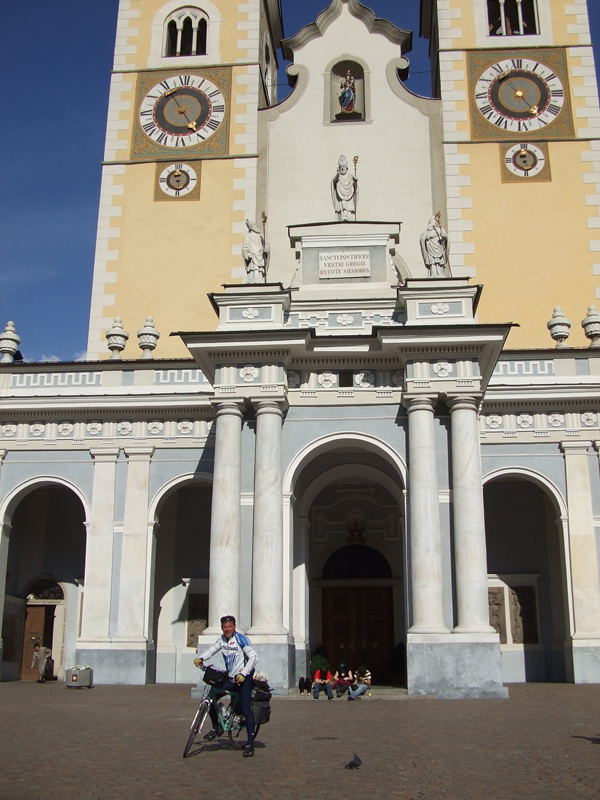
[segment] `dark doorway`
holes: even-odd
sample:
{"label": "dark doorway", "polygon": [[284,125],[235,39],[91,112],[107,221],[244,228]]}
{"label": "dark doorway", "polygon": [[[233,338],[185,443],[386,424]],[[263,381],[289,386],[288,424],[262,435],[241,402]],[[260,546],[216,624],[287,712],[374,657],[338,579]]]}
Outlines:
{"label": "dark doorway", "polygon": [[340,663],[344,662],[353,670],[362,665],[366,666],[372,673],[374,684],[388,684],[392,682],[392,661],[394,646],[392,586],[322,588],[323,629],[323,646],[333,669],[337,669]]}
{"label": "dark doorway", "polygon": [[[346,585],[322,587],[322,620],[323,646],[333,669],[344,661],[353,671],[362,664],[372,672],[374,683],[384,684],[392,682],[392,664],[394,648],[393,597],[392,586],[377,585],[380,581],[391,579],[392,573],[386,558],[376,549],[362,544],[351,544],[337,550],[324,565],[322,579],[330,581],[338,580]],[[360,581],[360,585],[348,585],[349,581]],[[364,585],[367,580],[372,585]]]}

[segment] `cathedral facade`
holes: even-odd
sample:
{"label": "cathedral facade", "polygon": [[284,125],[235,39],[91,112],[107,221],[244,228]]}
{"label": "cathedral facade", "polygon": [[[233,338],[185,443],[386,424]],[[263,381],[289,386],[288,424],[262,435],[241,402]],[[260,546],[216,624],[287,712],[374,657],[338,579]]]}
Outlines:
{"label": "cathedral facade", "polygon": [[[433,98],[415,96],[405,86],[413,34],[379,18],[357,0],[333,0],[314,22],[286,40],[278,1],[121,0],[109,105],[86,362],[54,364],[17,363],[18,336],[9,325],[0,337],[0,597],[3,601],[2,680],[28,679],[33,643],[52,647],[59,675],[72,664],[91,665],[97,683],[195,683],[194,651],[217,638],[220,616],[233,613],[258,650],[261,667],[282,694],[307,673],[311,655],[321,647],[333,666],[367,664],[377,683],[406,685],[409,693],[456,697],[506,697],[510,681],[600,682],[600,317],[594,305],[600,294],[600,108],[585,2],[538,0],[421,0],[421,33],[430,43]],[[277,103],[276,73],[279,57],[289,60],[290,95]]]}

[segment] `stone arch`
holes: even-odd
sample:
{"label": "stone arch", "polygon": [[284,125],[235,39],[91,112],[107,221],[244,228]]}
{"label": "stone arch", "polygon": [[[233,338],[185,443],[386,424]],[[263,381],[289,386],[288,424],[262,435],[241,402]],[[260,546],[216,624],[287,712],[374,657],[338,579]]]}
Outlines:
{"label": "stone arch", "polygon": [[292,495],[299,475],[307,465],[321,454],[330,450],[334,447],[354,445],[358,450],[362,449],[380,456],[387,463],[391,466],[400,478],[404,486],[406,486],[407,466],[405,461],[400,454],[385,441],[369,434],[353,431],[345,431],[326,435],[312,441],[303,447],[293,458],[284,474],[283,485],[283,492]]}
{"label": "stone arch", "polygon": [[71,490],[81,501],[84,511],[85,524],[88,524],[90,516],[90,503],[84,492],[75,484],[61,477],[48,475],[46,476],[37,476],[22,482],[12,489],[7,495],[0,506],[0,523],[8,524],[10,526],[14,512],[21,501],[31,492],[49,485],[59,485]]}
{"label": "stone arch", "polygon": [[158,516],[162,507],[170,494],[183,486],[196,484],[199,485],[212,484],[213,477],[212,473],[194,472],[176,476],[160,487],[155,493],[149,505],[148,524],[156,524],[158,521]]}
{"label": "stone arch", "polygon": [[[288,504],[285,552],[290,553],[289,569],[285,570],[292,584],[292,601],[289,612],[290,626],[296,641],[296,659],[297,677],[305,674],[312,650],[331,637],[326,622],[328,618],[324,610],[346,593],[354,609],[350,623],[356,629],[358,605],[371,602],[385,606],[390,628],[385,634],[385,668],[379,669],[379,679],[392,679],[388,670],[396,644],[405,633],[404,592],[404,488],[406,484],[406,464],[398,452],[386,442],[372,435],[354,431],[344,431],[323,436],[305,445],[290,462],[284,476],[284,498]],[[352,521],[360,521],[356,543],[362,543],[362,531],[366,531],[366,544],[378,552],[390,564],[391,576],[385,579],[339,581],[322,579],[323,566],[331,555],[353,539]],[[327,519],[325,528],[315,536],[316,515],[323,513]],[[369,620],[375,609],[369,608]]]}
{"label": "stone arch", "polygon": [[557,515],[561,518],[566,518],[568,513],[566,502],[562,493],[554,482],[538,471],[518,466],[508,466],[493,470],[483,475],[483,484],[484,486],[491,481],[502,477],[507,478],[514,477],[529,481],[535,484],[546,492],[556,507]]}
{"label": "stone arch", "polygon": [[[78,635],[82,587],[85,576],[88,519],[90,515],[90,505],[85,493],[74,483],[58,476],[44,475],[19,483],[5,498],[0,508],[0,520],[7,535],[0,537],[0,562],[5,566],[0,579],[0,612],[8,620],[2,680],[18,680],[20,676],[30,679],[31,654],[27,649],[31,625],[41,625],[51,639],[45,644],[53,649],[57,675],[63,676],[65,663],[73,659]],[[42,579],[49,580],[61,586],[62,598],[28,598],[31,588]],[[38,612],[43,612],[41,623]]]}
{"label": "stone arch", "polygon": [[150,548],[151,554],[150,574],[154,576],[150,627],[156,644],[156,666],[155,679],[157,683],[192,683],[196,677],[193,659],[195,645],[190,645],[190,637],[197,636],[203,628],[201,621],[206,615],[208,603],[211,498],[212,494],[212,474],[201,472],[180,474],[161,486],[154,494],[149,505],[148,519],[149,529],[154,531],[154,547]]}
{"label": "stone arch", "polygon": [[392,567],[388,559],[377,545],[345,544],[340,547],[335,548],[331,554],[326,558],[321,571],[321,579],[331,579],[338,576],[333,573],[339,573],[343,568],[348,570],[348,564],[342,564],[343,556],[349,553],[351,548],[356,548],[356,552],[349,554],[358,556],[364,567],[364,572],[369,573],[379,572],[379,575],[369,574],[341,575],[342,578],[370,578],[375,577],[392,578]]}
{"label": "stone arch", "polygon": [[510,466],[487,473],[484,478],[484,501],[490,601],[490,620],[500,635],[502,654],[503,680],[507,682],[542,681],[565,681],[572,677],[572,657],[568,644],[572,630],[571,587],[566,503],[560,490],[551,480],[536,470]]}

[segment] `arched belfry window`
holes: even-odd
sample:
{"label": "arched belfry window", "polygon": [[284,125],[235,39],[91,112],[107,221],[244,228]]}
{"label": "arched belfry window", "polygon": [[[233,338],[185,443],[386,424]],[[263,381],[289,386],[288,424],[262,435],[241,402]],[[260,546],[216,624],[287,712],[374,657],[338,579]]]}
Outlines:
{"label": "arched belfry window", "polygon": [[335,122],[347,122],[365,119],[365,89],[364,70],[357,62],[345,60],[335,64],[331,70],[330,81],[331,90],[330,95],[330,121]]}
{"label": "arched belfry window", "polygon": [[488,31],[490,36],[530,35],[539,33],[539,20],[536,0],[487,0],[488,12]]}
{"label": "arched belfry window", "polygon": [[207,55],[207,40],[208,20],[204,12],[197,8],[185,7],[172,13],[165,22],[165,42],[164,53],[165,57]]}

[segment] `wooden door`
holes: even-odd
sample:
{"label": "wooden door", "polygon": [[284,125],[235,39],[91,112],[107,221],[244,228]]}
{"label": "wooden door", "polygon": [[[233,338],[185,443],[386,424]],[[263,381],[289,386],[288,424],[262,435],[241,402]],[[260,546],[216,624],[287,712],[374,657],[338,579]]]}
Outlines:
{"label": "wooden door", "polygon": [[393,600],[391,587],[340,587],[322,589],[323,633],[323,647],[334,671],[342,661],[354,671],[360,664],[365,666],[372,672],[374,684],[392,683],[392,660],[394,649],[393,620]]}
{"label": "wooden door", "polygon": [[21,680],[38,680],[38,672],[37,667],[32,669],[31,666],[35,643],[39,644],[43,646],[46,611],[46,606],[26,606],[26,612],[21,673]]}

